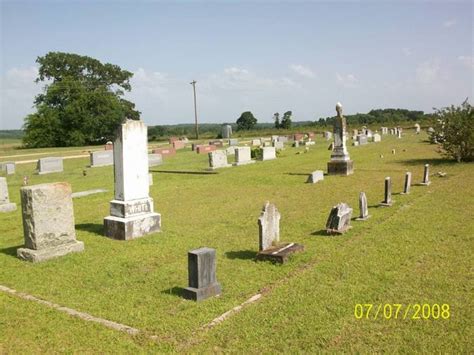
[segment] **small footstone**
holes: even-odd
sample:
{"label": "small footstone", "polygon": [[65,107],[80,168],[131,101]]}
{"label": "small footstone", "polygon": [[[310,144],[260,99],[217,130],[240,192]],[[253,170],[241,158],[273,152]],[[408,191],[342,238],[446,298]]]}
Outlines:
{"label": "small footstone", "polygon": [[304,251],[304,246],[299,244],[293,243],[288,243],[284,244],[281,244],[277,246],[273,246],[265,250],[261,251],[257,254],[256,260],[262,261],[265,260],[270,261],[281,264],[287,262],[291,254]]}

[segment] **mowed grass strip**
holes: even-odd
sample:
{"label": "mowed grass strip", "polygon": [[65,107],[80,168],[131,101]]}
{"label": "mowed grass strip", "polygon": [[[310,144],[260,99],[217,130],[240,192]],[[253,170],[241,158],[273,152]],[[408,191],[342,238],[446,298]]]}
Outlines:
{"label": "mowed grass strip", "polygon": [[[163,231],[127,243],[101,237],[103,218],[109,214],[109,202],[113,197],[113,171],[111,167],[87,169],[87,176],[81,176],[88,159],[65,160],[65,173],[33,176],[34,164],[19,165],[16,176],[8,176],[11,199],[18,204],[22,175],[30,175],[30,184],[58,181],[70,181],[74,192],[104,187],[110,192],[74,199],[77,238],[85,242],[85,252],[35,265],[22,262],[15,257],[15,249],[23,244],[21,212],[0,215],[0,284],[100,317],[142,329],[163,339],[159,349],[210,350],[214,348],[265,351],[263,344],[268,343],[269,331],[281,332],[281,339],[272,343],[285,349],[352,349],[345,341],[357,329],[364,329],[353,318],[353,304],[371,301],[404,303],[404,299],[421,302],[419,289],[403,288],[391,281],[400,277],[400,282],[417,285],[418,276],[406,273],[412,263],[403,268],[392,259],[398,254],[393,249],[406,239],[423,241],[426,256],[439,255],[431,244],[433,238],[441,233],[440,225],[449,226],[463,216],[468,219],[465,203],[467,180],[472,179],[472,165],[455,165],[440,159],[432,146],[421,141],[426,137],[409,134],[402,140],[385,135],[381,143],[349,148],[355,164],[355,174],[348,177],[325,177],[324,182],[313,185],[305,184],[307,174],[316,169],[325,170],[329,154],[326,141],[320,141],[305,154],[303,148],[287,148],[277,160],[219,170],[216,175],[165,173],[155,172],[151,195],[155,200],[155,210],[162,214]],[[395,205],[390,208],[371,208],[369,222],[353,222],[354,228],[343,237],[328,237],[322,234],[330,208],[338,202],[347,202],[358,215],[358,193],[365,190],[371,207],[383,200],[383,178],[392,176],[394,193],[402,190],[405,170],[413,171],[413,183],[421,181],[424,162],[432,163],[432,172],[441,169],[449,174],[447,178],[434,178],[430,187],[413,187],[410,195],[394,195]],[[281,237],[283,241],[303,243],[307,250],[282,266],[253,262],[258,246],[257,218],[266,199],[275,203],[282,214]],[[202,246],[217,248],[217,277],[223,288],[222,296],[199,303],[182,300],[179,288],[187,286],[187,251]],[[165,164],[150,170],[189,171],[203,172],[208,164],[206,155],[199,155],[187,149],[165,160]],[[210,339],[199,329],[216,317],[268,287],[273,288],[264,298],[210,331]],[[458,194],[451,202],[454,215],[441,220],[432,205],[441,206],[450,194]],[[454,286],[466,281],[464,276],[456,274],[447,281],[452,286],[440,291],[447,301],[460,293]],[[375,338],[363,332],[357,350],[372,349]],[[51,348],[77,350],[72,340],[64,341],[59,336]],[[8,333],[7,345],[22,337],[26,348],[31,339],[20,334]],[[435,330],[445,326],[433,324],[432,343],[446,344],[447,338],[441,339]],[[129,340],[120,335],[110,350],[126,348]],[[410,217],[419,208],[419,223],[406,223],[406,213]],[[365,323],[369,334],[387,323]],[[395,345],[406,349],[408,342],[398,336],[393,338]],[[386,300],[388,289],[394,292],[401,288],[405,291]],[[416,257],[415,249],[410,249],[399,258]],[[413,324],[414,337],[426,335]],[[438,261],[448,267],[451,260],[447,257]],[[77,319],[64,329],[74,330]],[[452,251],[455,246],[447,243],[446,248]],[[453,335],[454,339],[462,341],[461,335]],[[149,345],[137,343],[144,350]],[[464,243],[470,242],[463,232]]]}

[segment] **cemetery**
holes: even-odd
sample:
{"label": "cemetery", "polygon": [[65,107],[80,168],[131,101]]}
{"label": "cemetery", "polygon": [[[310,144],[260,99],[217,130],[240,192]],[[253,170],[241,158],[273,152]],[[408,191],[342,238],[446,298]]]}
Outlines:
{"label": "cemetery", "polygon": [[[470,166],[454,165],[442,159],[426,141],[426,131],[405,130],[402,140],[391,134],[379,142],[356,147],[334,147],[333,153],[327,151],[327,139],[315,137],[315,144],[304,155],[305,147],[293,147],[290,139],[275,159],[254,160],[250,156],[252,138],[236,141],[235,156],[224,153],[229,141],[205,154],[195,154],[190,146],[211,147],[204,142],[190,142],[163,160],[160,166],[148,165],[149,153],[159,148],[143,145],[146,140],[137,136],[126,151],[131,161],[120,150],[120,140],[114,144],[115,162],[124,160],[117,168],[108,164],[91,168],[89,154],[62,153],[62,149],[37,149],[26,159],[15,149],[2,150],[1,155],[16,163],[16,173],[1,178],[8,184],[8,194],[0,206],[0,260],[2,267],[0,285],[10,292],[20,292],[48,302],[128,327],[123,331],[79,319],[28,301],[0,293],[7,325],[6,338],[13,339],[14,323],[27,328],[21,339],[31,349],[46,351],[45,345],[35,341],[35,333],[46,323],[49,344],[88,351],[109,351],[112,340],[115,351],[206,351],[210,348],[245,350],[249,345],[265,351],[259,337],[273,337],[272,344],[287,352],[296,349],[308,351],[322,347],[338,350],[365,349],[365,342],[371,343],[374,349],[382,349],[373,333],[382,325],[406,337],[418,334],[412,341],[400,342],[396,349],[451,349],[457,346],[445,339],[429,337],[440,325],[432,320],[420,330],[415,322],[359,321],[352,316],[354,304],[373,300],[374,293],[381,302],[456,302],[458,307],[468,307],[468,298],[459,298],[463,293],[453,288],[455,279],[461,285],[469,263],[468,253],[472,228],[464,202],[472,197],[473,174]],[[264,246],[257,221],[262,213],[262,205],[269,200],[278,209],[265,223],[267,229],[278,229],[278,238]],[[50,174],[37,174],[36,159],[67,154],[77,158],[63,159],[63,170]],[[353,162],[353,174],[327,175],[328,161]],[[446,330],[462,328],[468,314],[461,312],[442,325]],[[34,230],[22,228],[25,208],[34,212]],[[284,334],[297,328],[302,335],[290,346]],[[227,168],[208,176],[209,163],[218,164],[222,161]],[[34,199],[35,189],[50,189],[44,202]],[[363,342],[353,338],[361,329],[368,334]],[[432,166],[446,174],[443,179],[429,171]],[[62,237],[52,239],[44,233],[48,228]],[[246,334],[257,325],[263,329],[249,338]],[[25,308],[35,321],[21,320]],[[286,324],[276,338],[271,328]],[[43,218],[61,220],[60,224],[40,222]],[[127,229],[128,222],[138,219],[138,227]],[[154,185],[148,186],[148,170],[154,179]],[[50,190],[59,181],[66,186]],[[343,145],[336,132],[335,144]],[[226,313],[237,307],[239,311],[232,315]],[[56,213],[50,206],[63,206]],[[337,333],[340,343],[331,343]],[[71,191],[82,197],[71,199]],[[64,338],[63,332],[75,334]]]}

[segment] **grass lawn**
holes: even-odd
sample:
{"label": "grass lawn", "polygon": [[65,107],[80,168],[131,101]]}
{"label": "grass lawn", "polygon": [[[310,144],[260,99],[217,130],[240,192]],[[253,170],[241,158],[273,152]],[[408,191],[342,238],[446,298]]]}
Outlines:
{"label": "grass lawn", "polygon": [[[434,147],[423,141],[426,137],[408,131],[403,139],[385,135],[382,142],[349,149],[355,168],[354,175],[346,177],[326,176],[324,181],[313,185],[305,184],[307,175],[314,170],[325,170],[330,154],[327,142],[320,139],[306,154],[303,148],[287,148],[277,160],[218,170],[218,174],[179,174],[179,170],[204,172],[208,158],[185,149],[165,161],[164,165],[152,168],[154,181],[151,191],[156,211],[162,214],[163,232],[126,242],[111,240],[102,236],[103,218],[109,214],[109,202],[113,196],[113,168],[109,167],[88,169],[87,177],[81,176],[88,158],[64,160],[64,173],[34,176],[35,163],[18,165],[16,175],[7,177],[11,200],[19,205],[19,190],[24,175],[30,176],[30,184],[61,181],[71,182],[73,192],[101,188],[109,192],[73,199],[77,238],[85,243],[86,251],[38,264],[23,262],[16,258],[16,249],[23,244],[21,211],[0,214],[0,284],[64,306],[140,329],[159,338],[154,342],[144,335],[135,337],[66,315],[42,305],[0,293],[0,352],[214,352],[225,351],[248,352],[312,352],[321,350],[355,352],[384,351],[473,352],[472,302],[473,288],[472,276],[474,173],[473,164],[455,164],[439,157]],[[302,243],[306,250],[282,266],[252,261],[258,248],[257,219],[266,200],[276,203],[281,216],[281,241]],[[181,288],[187,286],[187,251],[203,246],[217,248],[217,277],[223,288],[222,296],[197,303],[180,298]],[[450,319],[355,319],[355,304],[450,304]],[[359,191],[366,191],[371,218],[364,222],[352,221],[353,228],[346,235],[329,237],[323,231],[331,206],[344,201],[354,208],[354,218],[358,215]],[[433,177],[431,186],[412,186],[411,195],[401,195],[405,172],[412,171],[414,184],[421,182],[424,163],[431,163],[431,173],[447,171],[445,178]],[[209,330],[202,330],[203,325],[258,293],[262,293],[261,299]],[[376,207],[383,198],[384,179],[387,175],[392,178],[395,205],[389,208]]]}

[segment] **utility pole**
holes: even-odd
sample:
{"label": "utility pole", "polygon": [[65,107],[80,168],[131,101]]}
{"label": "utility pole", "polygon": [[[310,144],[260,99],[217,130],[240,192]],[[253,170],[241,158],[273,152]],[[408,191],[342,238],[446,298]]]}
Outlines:
{"label": "utility pole", "polygon": [[197,114],[196,97],[196,91],[195,87],[196,81],[194,80],[189,84],[193,85],[194,101],[195,120],[195,129],[196,139],[199,139],[198,126]]}

